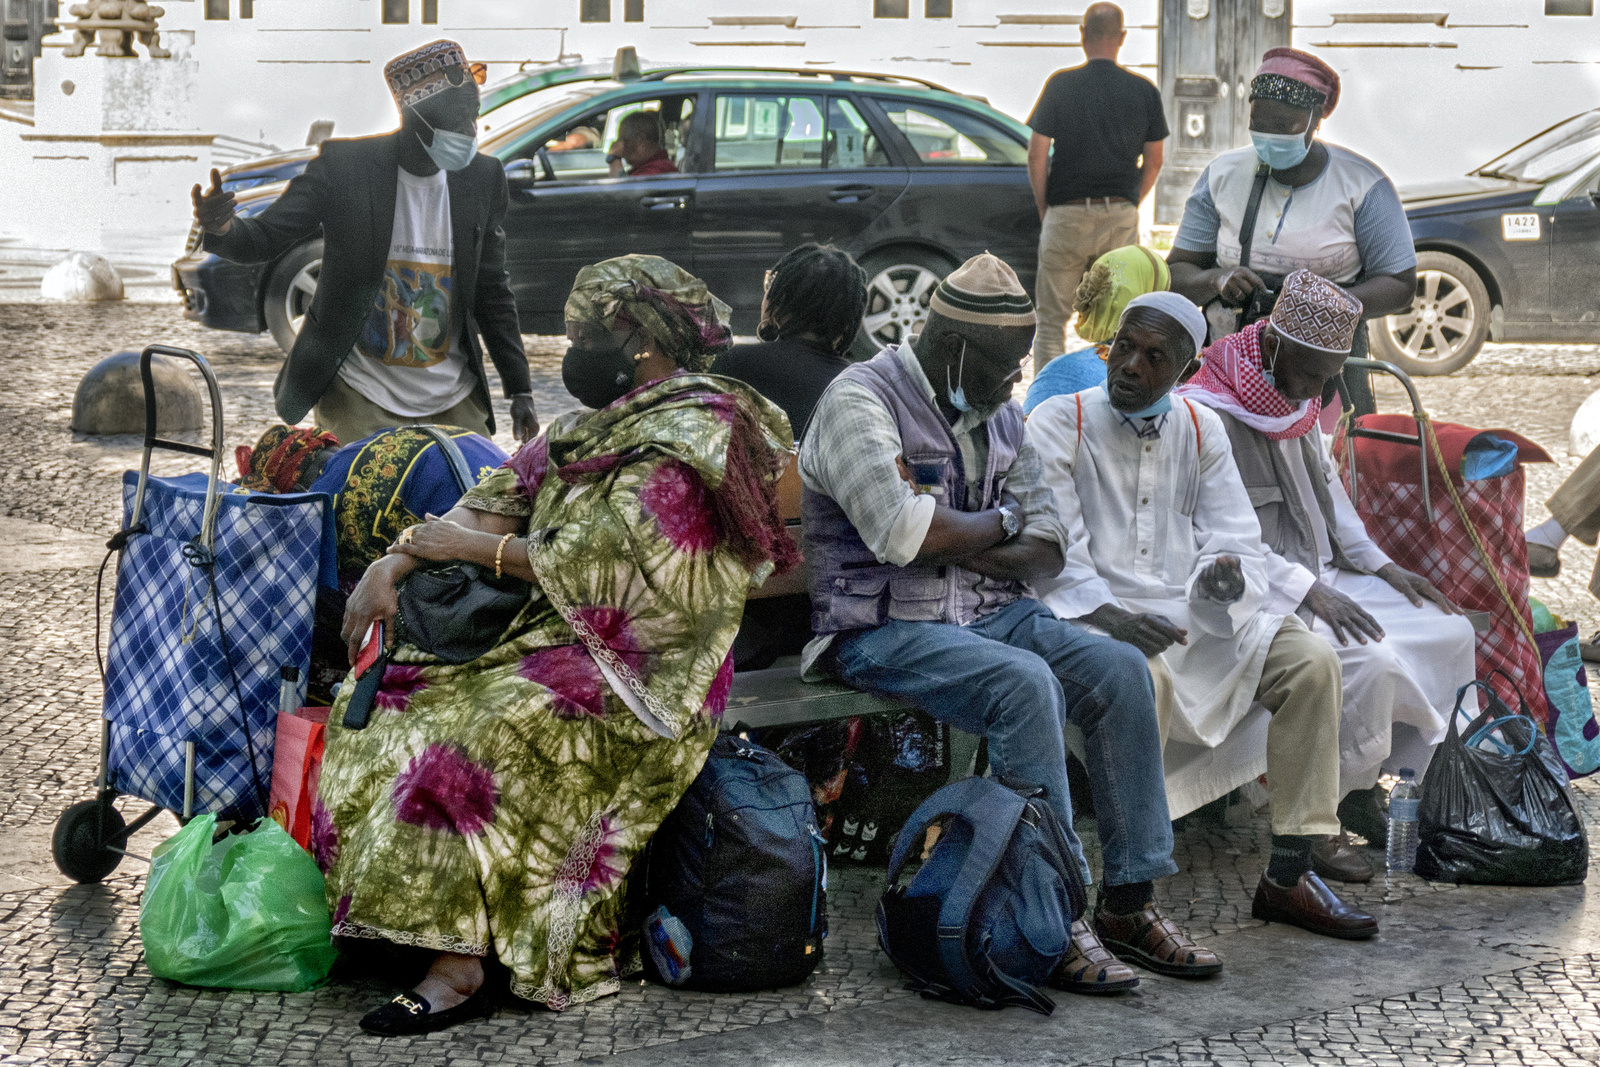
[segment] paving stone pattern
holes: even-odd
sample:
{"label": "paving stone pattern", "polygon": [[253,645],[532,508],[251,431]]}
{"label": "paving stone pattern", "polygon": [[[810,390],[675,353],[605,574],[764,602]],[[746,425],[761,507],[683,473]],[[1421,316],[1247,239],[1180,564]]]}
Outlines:
{"label": "paving stone pattern", "polygon": [[[560,1015],[507,1005],[490,1018],[426,1039],[379,1041],[354,1028],[360,1013],[409,982],[415,958],[352,959],[324,989],[298,995],[195,990],[152,978],[143,965],[136,931],[143,867],[131,860],[102,885],[0,892],[0,1063],[380,1064],[560,1063],[714,1036],[804,1017],[845,1013],[912,996],[875,946],[871,915],[882,871],[835,870],[830,891],[831,936],[819,974],[796,990],[714,997],[630,984],[621,995]],[[199,349],[212,361],[224,386],[228,448],[251,441],[273,419],[269,385],[282,357],[268,339],[199,331],[168,306],[53,307],[0,304],[0,360],[8,385],[0,394],[0,425],[11,452],[0,466],[0,513],[96,534],[116,527],[120,474],[138,459],[136,439],[76,439],[67,428],[77,378],[101,356],[157,340]],[[1299,1018],[1189,1039],[1105,1062],[1190,1064],[1590,1063],[1600,1057],[1600,981],[1592,948],[1552,962],[1528,951],[1528,966]],[[93,567],[0,573],[0,833],[45,834],[63,806],[90,796],[97,755],[98,682],[93,655]],[[1515,427],[1547,445],[1558,463],[1529,471],[1529,522],[1543,518],[1542,499],[1578,461],[1565,453],[1566,422],[1600,375],[1600,348],[1592,346],[1492,346],[1466,374],[1418,383],[1436,419]],[[1259,815],[1235,807],[1227,816],[1195,815],[1177,833],[1178,874],[1159,888],[1168,911],[1200,940],[1227,939],[1261,926],[1249,917],[1249,902],[1268,851],[1268,826]],[[1382,876],[1346,895],[1390,924],[1445,930],[1454,887]],[[1597,613],[1585,590],[1590,561],[1581,547],[1568,545],[1564,577],[1535,587],[1554,609],[1593,624]],[[559,383],[560,339],[529,339],[542,417],[572,405]],[[1577,790],[1591,824],[1600,808],[1600,787],[1583,782]],[[160,473],[193,469],[194,460],[176,456],[156,463]],[[1096,865],[1099,847],[1090,821],[1079,826]],[[776,1045],[766,1062],[789,1062]]]}

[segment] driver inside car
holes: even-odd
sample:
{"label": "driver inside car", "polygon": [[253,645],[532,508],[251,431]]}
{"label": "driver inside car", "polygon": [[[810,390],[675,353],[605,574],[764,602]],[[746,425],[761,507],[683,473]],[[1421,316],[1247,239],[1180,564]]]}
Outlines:
{"label": "driver inside car", "polygon": [[664,127],[659,111],[637,111],[624,116],[619,124],[617,138],[609,149],[607,159],[612,176],[641,176],[678,173],[679,169],[663,146],[665,139]]}

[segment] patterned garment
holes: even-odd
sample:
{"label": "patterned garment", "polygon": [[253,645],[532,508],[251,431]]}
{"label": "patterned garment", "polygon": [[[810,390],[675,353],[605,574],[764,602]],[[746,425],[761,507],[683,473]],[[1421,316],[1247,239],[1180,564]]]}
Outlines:
{"label": "patterned garment", "polygon": [[[476,510],[528,518],[536,591],[500,646],[471,664],[445,666],[403,645],[385,674],[371,724],[361,732],[342,729],[343,705],[335,704],[313,820],[312,850],[326,874],[335,934],[498,958],[510,969],[512,992],[558,1010],[614,992],[637,963],[636,931],[626,922],[622,880],[634,857],[688,788],[709,752],[732,681],[731,647],[747,592],[774,565],[742,563],[727,533],[719,497],[733,480],[741,451],[763,450],[762,489],[769,498],[791,440],[782,412],[731,380],[679,374],[646,387],[601,411],[568,414],[462,500]],[[741,440],[740,426],[755,426],[759,441]]]}
{"label": "patterned garment", "polygon": [[563,311],[566,321],[596,325],[608,331],[622,326],[638,326],[654,337],[665,355],[681,367],[698,372],[708,370],[715,358],[732,345],[730,306],[712,294],[701,280],[664,258],[632,253],[587,266],[579,272]]}
{"label": "patterned garment", "polygon": [[1270,322],[1264,319],[1222,339],[1204,351],[1202,368],[1187,382],[1173,390],[1173,396],[1182,396],[1233,416],[1270,440],[1282,440],[1302,437],[1316,425],[1322,405],[1320,396],[1294,405],[1268,382],[1263,373],[1260,335]]}

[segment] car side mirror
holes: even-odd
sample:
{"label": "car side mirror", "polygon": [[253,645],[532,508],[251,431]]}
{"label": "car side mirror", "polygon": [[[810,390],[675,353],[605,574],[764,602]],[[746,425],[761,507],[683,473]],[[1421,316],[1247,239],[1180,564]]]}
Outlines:
{"label": "car side mirror", "polygon": [[514,159],[504,165],[504,170],[508,182],[515,184],[530,184],[538,180],[538,174],[536,164],[532,159]]}

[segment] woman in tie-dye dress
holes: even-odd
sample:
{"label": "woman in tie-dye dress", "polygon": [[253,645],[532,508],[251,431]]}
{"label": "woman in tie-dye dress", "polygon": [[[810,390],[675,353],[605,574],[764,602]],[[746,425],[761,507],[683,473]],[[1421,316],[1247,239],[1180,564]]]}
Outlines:
{"label": "woman in tie-dye dress", "polygon": [[[383,939],[439,953],[423,983],[362,1019],[367,1030],[391,1035],[439,1029],[488,1010],[481,960],[492,952],[509,971],[511,992],[558,1010],[616,991],[637,955],[623,917],[622,881],[631,861],[686,791],[709,751],[732,680],[730,649],[748,589],[796,558],[778,517],[773,489],[793,444],[783,413],[738,382],[700,373],[730,341],[726,307],[684,271],[656,257],[629,256],[582,271],[565,310],[577,359],[627,368],[612,392],[574,389],[601,409],[564,415],[440,519],[413,526],[363,578],[346,613],[345,634],[353,649],[374,619],[394,620],[396,582],[421,560],[464,559],[533,581],[531,600],[492,651],[465,665],[448,665],[401,644],[385,672],[369,725],[358,732],[340,727],[346,696],[333,709],[313,826],[313,852],[325,871],[335,935]],[[588,373],[569,356],[569,386]]]}

